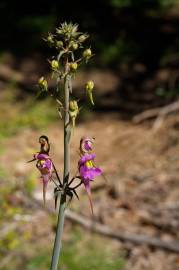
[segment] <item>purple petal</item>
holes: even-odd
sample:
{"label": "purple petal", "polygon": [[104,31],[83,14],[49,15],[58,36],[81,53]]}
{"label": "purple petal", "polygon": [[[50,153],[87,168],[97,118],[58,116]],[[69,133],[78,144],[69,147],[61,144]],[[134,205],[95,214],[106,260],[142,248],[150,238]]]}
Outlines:
{"label": "purple petal", "polygon": [[49,159],[45,159],[47,160],[38,160],[36,165],[39,170],[40,171],[42,175],[51,175],[53,166],[52,165],[52,161]]}
{"label": "purple petal", "polygon": [[102,170],[101,169],[96,167],[94,170],[95,172],[95,176],[101,175],[102,174]]}
{"label": "purple petal", "polygon": [[87,151],[92,150],[92,146],[91,148],[92,144],[90,141],[86,141],[85,140],[84,147]]}
{"label": "purple petal", "polygon": [[41,160],[49,159],[49,156],[46,154],[40,153],[36,155],[36,159]]}
{"label": "purple petal", "polygon": [[88,168],[85,166],[81,166],[79,172],[80,172],[80,176],[84,179],[88,179],[89,178],[88,175]]}
{"label": "purple petal", "polygon": [[85,154],[80,158],[79,163],[80,165],[86,162],[86,161],[93,160],[95,159],[96,155],[94,154]]}
{"label": "purple petal", "polygon": [[91,194],[90,185],[90,179],[84,179],[83,181],[85,188],[86,189],[90,204],[92,215],[93,213],[93,206]]}
{"label": "purple petal", "polygon": [[52,161],[48,159],[47,159],[44,164],[45,164],[45,167],[50,170],[51,170],[52,166]]}
{"label": "purple petal", "polygon": [[48,175],[42,175],[43,184],[46,185],[47,185],[50,179],[50,174],[46,174]]}
{"label": "purple petal", "polygon": [[83,179],[87,179],[94,180],[95,177],[100,175],[102,172],[99,168],[94,168],[96,167],[89,168],[85,166],[81,166],[79,170],[80,174],[80,175]]}
{"label": "purple petal", "polygon": [[83,181],[85,188],[88,193],[90,192],[90,180],[88,179],[83,179]]}
{"label": "purple petal", "polygon": [[42,176],[43,182],[43,196],[44,206],[46,202],[46,197],[47,185],[49,181],[50,177],[50,175],[44,175]]}

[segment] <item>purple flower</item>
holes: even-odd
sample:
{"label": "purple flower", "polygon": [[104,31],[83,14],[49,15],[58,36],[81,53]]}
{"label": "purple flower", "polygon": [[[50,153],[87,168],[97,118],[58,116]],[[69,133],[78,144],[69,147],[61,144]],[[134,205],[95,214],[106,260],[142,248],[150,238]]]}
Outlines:
{"label": "purple flower", "polygon": [[48,183],[52,175],[52,173],[53,165],[51,160],[48,154],[40,153],[36,154],[35,153],[34,157],[37,161],[36,166],[40,172],[41,173],[41,177],[43,182],[43,197],[44,203],[45,205],[46,197],[46,192]]}
{"label": "purple flower", "polygon": [[93,181],[95,177],[101,174],[101,170],[98,168],[94,166],[93,162],[96,155],[94,154],[85,154],[80,158],[79,163],[79,167],[81,177],[82,175],[83,180],[88,180]]}
{"label": "purple flower", "polygon": [[91,154],[89,153],[92,149],[92,143],[94,142],[90,139],[89,138],[83,137],[80,142],[80,147],[81,157],[78,163],[78,167],[80,176],[82,180],[88,195],[92,212],[93,214],[93,208],[91,196],[90,182],[94,180],[95,177],[101,175],[102,172],[100,168],[96,167],[94,164],[94,160],[96,156],[95,154]]}
{"label": "purple flower", "polygon": [[92,139],[87,137],[82,137],[80,141],[80,152],[83,153],[87,153],[92,150],[92,145],[94,141],[93,137]]}

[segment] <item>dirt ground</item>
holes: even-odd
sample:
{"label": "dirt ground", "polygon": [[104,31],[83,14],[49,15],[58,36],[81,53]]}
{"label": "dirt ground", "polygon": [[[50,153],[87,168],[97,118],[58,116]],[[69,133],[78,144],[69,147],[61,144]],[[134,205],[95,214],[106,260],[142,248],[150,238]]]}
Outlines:
{"label": "dirt ground", "polygon": [[[143,234],[159,237],[164,240],[177,240],[179,236],[179,181],[178,177],[179,167],[179,160],[178,156],[179,150],[179,122],[177,115],[168,117],[161,127],[157,132],[153,132],[151,123],[136,125],[130,122],[120,120],[118,114],[96,114],[93,118],[78,125],[72,138],[71,143],[71,158],[72,174],[75,174],[77,166],[79,141],[81,136],[86,135],[95,137],[95,146],[94,150],[97,156],[96,160],[96,164],[101,167],[107,179],[107,184],[101,176],[93,184],[92,188],[93,192],[95,219],[105,224],[115,231]],[[18,178],[26,179],[27,175],[31,173],[35,169],[33,164],[26,164],[26,161],[30,159],[33,153],[38,150],[38,138],[40,133],[31,129],[27,129],[3,143],[4,152],[0,157],[0,164],[6,171],[10,170],[12,181],[18,181]],[[152,248],[145,245],[136,245],[129,243],[117,243],[119,251],[126,250],[127,262],[124,270],[161,270],[159,269],[172,270],[179,269],[179,255],[174,253]],[[62,171],[63,157],[63,137],[61,124],[57,123],[49,126],[45,133],[49,138],[51,142],[51,155],[61,174]],[[78,192],[82,198],[80,201],[74,200],[70,206],[70,208],[86,216],[90,217],[90,213],[89,204],[82,186]],[[41,200],[41,193],[39,194],[41,187],[40,181],[33,195],[37,198]],[[52,198],[52,184],[50,184],[49,190],[47,198],[50,204]]]}

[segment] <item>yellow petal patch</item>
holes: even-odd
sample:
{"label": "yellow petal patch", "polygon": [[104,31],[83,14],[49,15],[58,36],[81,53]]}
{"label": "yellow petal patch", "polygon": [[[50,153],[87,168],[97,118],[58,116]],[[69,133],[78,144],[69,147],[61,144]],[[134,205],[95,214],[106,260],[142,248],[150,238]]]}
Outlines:
{"label": "yellow petal patch", "polygon": [[90,161],[86,161],[86,166],[89,168],[95,167],[93,165],[93,163],[90,159]]}

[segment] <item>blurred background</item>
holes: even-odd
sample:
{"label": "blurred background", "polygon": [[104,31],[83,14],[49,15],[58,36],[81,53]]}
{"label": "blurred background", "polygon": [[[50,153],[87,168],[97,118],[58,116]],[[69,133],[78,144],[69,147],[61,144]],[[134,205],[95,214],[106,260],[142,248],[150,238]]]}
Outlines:
{"label": "blurred background", "polygon": [[[90,33],[90,44],[95,55],[87,66],[81,69],[73,84],[75,97],[81,98],[84,94],[84,85],[87,80],[95,80],[95,105],[94,109],[88,104],[83,107],[71,144],[72,174],[75,174],[77,166],[79,141],[82,135],[95,136],[95,151],[97,155],[97,163],[102,169],[107,179],[107,184],[101,176],[95,182],[92,188],[94,205],[95,219],[101,226],[106,225],[114,232],[121,235],[130,234],[127,242],[100,235],[82,227],[70,214],[77,213],[79,217],[88,221],[91,217],[88,200],[83,187],[79,189],[80,201],[74,200],[69,206],[70,212],[66,219],[61,266],[63,270],[132,270],[172,270],[179,269],[179,210],[179,181],[178,177],[179,167],[178,153],[179,149],[179,100],[179,2],[175,0],[132,0],[64,1],[35,1],[21,2],[0,0],[0,177],[0,270],[47,270],[49,267],[57,216],[53,212],[54,207],[53,196],[53,184],[49,185],[46,209],[42,205],[42,187],[35,164],[26,163],[39,148],[38,137],[45,133],[51,141],[51,154],[61,175],[63,164],[63,140],[62,125],[53,100],[45,96],[36,97],[38,78],[43,75],[49,77],[48,59],[52,53],[43,39],[61,23],[65,21],[79,24],[81,31]],[[154,237],[158,245],[150,245]],[[167,242],[176,240],[174,247]],[[138,244],[134,243],[134,238],[139,239]]]}

